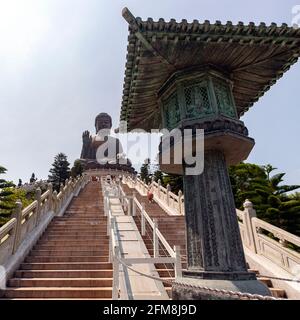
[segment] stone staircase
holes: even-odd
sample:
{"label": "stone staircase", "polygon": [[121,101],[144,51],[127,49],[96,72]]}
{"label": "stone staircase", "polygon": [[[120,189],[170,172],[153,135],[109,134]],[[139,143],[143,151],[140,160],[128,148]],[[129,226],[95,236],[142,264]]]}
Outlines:
{"label": "stone staircase", "polygon": [[30,253],[12,278],[8,280],[7,287],[4,294],[4,299],[112,299],[112,264],[108,262],[109,248],[109,240],[106,234],[107,222],[106,217],[104,217],[103,200],[99,182],[90,182],[70,204],[63,217],[55,217]]}
{"label": "stone staircase", "polygon": [[[145,204],[145,210],[152,219],[156,218],[158,222],[158,228],[168,242],[172,247],[175,245],[179,245],[182,258],[182,268],[186,269],[186,250],[185,227],[185,220],[184,216],[169,216],[156,202],[150,203],[149,202],[146,196],[141,195],[133,189],[123,184],[122,187],[124,191],[127,195],[132,195],[134,191],[139,202]],[[256,273],[259,280],[268,286],[270,291],[274,297],[282,298],[286,298],[285,290],[278,288],[274,288],[272,282],[269,278],[260,277],[258,270],[248,270]],[[174,269],[172,264],[160,264],[156,266],[157,270],[161,277],[170,280],[174,279]],[[146,227],[146,233],[143,239],[150,254],[153,255],[153,250],[152,229],[148,224]],[[161,256],[167,256],[167,253],[161,244],[159,246],[159,252]],[[137,226],[141,231],[141,226],[140,215],[136,215],[135,219]],[[169,285],[165,285],[168,293],[171,294],[171,289]]]}

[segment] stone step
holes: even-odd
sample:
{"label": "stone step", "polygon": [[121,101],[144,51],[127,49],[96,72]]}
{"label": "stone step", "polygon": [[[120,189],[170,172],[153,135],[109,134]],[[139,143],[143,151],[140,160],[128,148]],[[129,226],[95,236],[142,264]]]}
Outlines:
{"label": "stone step", "polygon": [[107,262],[67,262],[69,263],[62,262],[60,263],[57,262],[53,263],[22,263],[20,267],[20,270],[95,270],[112,269],[112,264]]}
{"label": "stone step", "polygon": [[112,287],[90,288],[80,288],[82,287],[65,288],[37,287],[39,288],[31,287],[26,288],[9,288],[5,290],[5,297],[8,298],[112,298]]}
{"label": "stone step", "polygon": [[65,230],[56,228],[51,229],[47,229],[44,235],[54,234],[61,235],[70,235],[75,234],[73,235],[80,234],[93,234],[101,236],[106,236],[107,234],[107,229],[105,228],[100,229],[90,228],[78,228],[78,227],[75,229],[71,229],[65,228]]}
{"label": "stone step", "polygon": [[79,255],[86,256],[91,256],[108,255],[108,248],[105,250],[93,250],[95,251],[87,250],[40,250],[33,250],[31,251],[31,255],[36,256],[52,256],[50,255],[57,256],[81,256]]}
{"label": "stone step", "polygon": [[104,216],[104,213],[99,213],[92,215],[93,214],[87,215],[89,214],[74,214],[70,215],[66,214],[62,217],[54,219],[52,222],[53,223],[61,223],[70,222],[74,223],[77,222],[94,221],[94,220],[101,221],[106,221],[107,219],[108,218]]}
{"label": "stone step", "polygon": [[[173,264],[167,263],[157,263],[159,264],[155,264],[156,269],[172,269],[174,267]],[[184,261],[182,264],[182,269],[186,269],[187,265],[186,261],[185,263]]]}
{"label": "stone step", "polygon": [[272,283],[271,279],[262,277],[260,277],[258,275],[257,279],[266,285],[270,288],[273,286]]}
{"label": "stone step", "polygon": [[17,278],[112,278],[113,272],[113,270],[107,269],[103,269],[101,270],[67,270],[69,271],[63,270],[29,270],[23,271],[25,270],[19,270],[15,272],[14,277]]}
{"label": "stone step", "polygon": [[68,279],[54,278],[42,278],[44,279],[37,278],[33,278],[29,279],[25,278],[13,278],[8,281],[8,287],[66,287],[112,287],[112,278],[72,278]]}
{"label": "stone step", "polygon": [[84,241],[85,239],[91,241],[101,241],[106,238],[104,236],[94,235],[82,235],[74,236],[70,235],[66,236],[60,236],[58,237],[54,235],[43,236],[40,241],[48,241],[46,240],[53,241],[51,240],[64,241]]}
{"label": "stone step", "polygon": [[70,225],[69,224],[63,225],[57,225],[59,224],[49,226],[47,229],[67,230],[80,229],[80,230],[84,229],[88,229],[105,230],[107,226],[102,223],[95,223],[91,222],[91,223],[82,224],[78,224]]}
{"label": "stone step", "polygon": [[108,262],[109,258],[108,256],[101,256],[58,256],[53,256],[49,257],[49,256],[44,257],[38,256],[28,256],[25,260],[26,263],[46,263],[65,262],[65,263],[72,262]]}
{"label": "stone step", "polygon": [[71,245],[66,244],[62,246],[61,244],[52,245],[50,244],[41,244],[34,246],[34,250],[48,250],[52,251],[57,250],[61,251],[62,250],[68,250],[72,251],[85,250],[93,251],[102,250],[100,251],[105,250],[109,242],[108,243],[108,239],[107,239],[102,242],[98,244],[98,245],[94,243],[89,245],[87,244],[83,244]]}
{"label": "stone step", "polygon": [[63,246],[68,246],[73,245],[75,246],[88,245],[86,246],[93,245],[104,243],[107,244],[109,241],[109,239],[101,240],[100,242],[100,239],[90,239],[82,240],[84,239],[78,240],[75,239],[71,240],[62,240],[58,239],[46,240],[42,239],[44,240],[39,240],[37,243],[37,245],[47,245],[54,246],[58,245]]}
{"label": "stone step", "polygon": [[72,231],[65,230],[67,231],[57,231],[53,230],[55,231],[46,231],[44,234],[44,236],[58,236],[56,237],[63,236],[80,236],[85,235],[89,236],[89,235],[101,237],[108,237],[105,232],[99,232],[91,230],[91,231],[80,231],[76,232]]}
{"label": "stone step", "polygon": [[53,221],[54,225],[66,225],[71,224],[69,225],[83,224],[81,225],[92,223],[90,222],[97,223],[106,223],[108,218],[103,215],[98,215],[93,217],[92,216],[88,217],[82,217],[78,216],[78,217],[73,216],[71,219],[71,217],[67,217],[63,220],[61,220],[54,222]]}
{"label": "stone step", "polygon": [[108,229],[107,228],[106,224],[101,226],[97,225],[89,225],[81,226],[83,225],[78,225],[71,227],[67,226],[69,225],[63,226],[51,226],[46,229],[46,233],[47,231],[64,232],[82,232],[86,231],[88,232],[92,231],[97,232],[104,232]]}
{"label": "stone step", "polygon": [[273,297],[280,298],[286,298],[286,294],[285,290],[276,288],[269,288],[270,291]]}
{"label": "stone step", "polygon": [[156,269],[156,270],[158,273],[160,277],[166,277],[173,278],[175,277],[175,273],[174,269]]}

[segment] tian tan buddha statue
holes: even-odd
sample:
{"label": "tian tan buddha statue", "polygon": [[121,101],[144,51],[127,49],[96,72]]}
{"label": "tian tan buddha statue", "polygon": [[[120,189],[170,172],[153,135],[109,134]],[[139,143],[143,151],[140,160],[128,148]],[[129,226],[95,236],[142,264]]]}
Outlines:
{"label": "tian tan buddha statue", "polygon": [[84,131],[82,136],[83,144],[80,158],[86,169],[98,169],[103,168],[124,170],[132,172],[135,170],[132,168],[131,163],[128,159],[124,158],[122,146],[119,139],[110,136],[112,125],[112,120],[110,116],[106,113],[100,113],[95,120],[96,135],[91,136],[89,131]]}

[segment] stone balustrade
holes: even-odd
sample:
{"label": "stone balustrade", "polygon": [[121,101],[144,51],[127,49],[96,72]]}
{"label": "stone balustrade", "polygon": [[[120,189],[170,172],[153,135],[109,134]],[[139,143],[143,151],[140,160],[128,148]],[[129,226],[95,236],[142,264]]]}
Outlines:
{"label": "stone balustrade", "polygon": [[177,195],[171,191],[169,184],[166,188],[162,186],[159,179],[157,183],[153,180],[148,185],[143,181],[138,178],[135,179],[129,176],[126,177],[124,177],[127,184],[131,187],[135,187],[142,195],[146,195],[149,190],[151,189],[153,193],[155,201],[159,203],[169,214],[176,215],[184,215],[184,197],[181,191]]}
{"label": "stone balustrade", "polygon": [[[256,213],[251,202],[246,200],[244,204],[244,210],[242,211],[237,209],[236,211],[239,222],[239,227],[242,240],[243,246],[252,252],[268,259],[272,262],[286,271],[292,276],[299,275],[300,269],[300,254],[289,245],[290,244],[300,248],[300,237],[294,235],[268,223],[256,217]],[[148,190],[152,189],[155,201],[170,214],[175,215],[184,215],[184,197],[181,192],[177,195],[171,192],[170,188],[165,188],[161,186],[160,182],[157,183],[153,181],[149,185],[137,178],[126,176],[123,181],[130,187],[135,188],[141,195],[146,195]]]}
{"label": "stone balustrade", "polygon": [[36,191],[36,199],[28,206],[22,209],[22,203],[17,200],[15,211],[10,220],[0,228],[0,265],[3,265],[6,270],[7,274],[11,273],[17,267],[18,263],[29,251],[50,222],[54,216],[63,214],[68,205],[74,196],[78,195],[79,191],[85,186],[89,179],[88,175],[76,178],[75,180],[66,180],[65,185],[57,195],[56,191],[52,192],[52,185],[48,184],[48,190],[42,194],[39,188]]}

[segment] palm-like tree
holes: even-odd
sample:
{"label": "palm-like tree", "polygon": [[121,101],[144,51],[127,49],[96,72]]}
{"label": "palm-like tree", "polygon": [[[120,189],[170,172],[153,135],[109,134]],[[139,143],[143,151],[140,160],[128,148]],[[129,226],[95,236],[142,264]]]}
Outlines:
{"label": "palm-like tree", "polygon": [[258,217],[266,221],[297,235],[300,235],[300,199],[291,199],[286,193],[300,188],[298,185],[282,185],[283,179],[286,173],[279,173],[271,176],[271,174],[275,169],[272,165],[260,166],[254,164],[242,163],[238,165],[231,167],[229,171],[236,203],[237,207],[242,208],[243,201],[246,199],[250,199],[253,203],[257,212]]}

